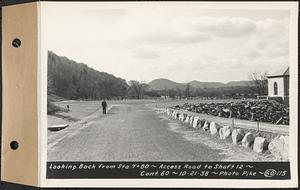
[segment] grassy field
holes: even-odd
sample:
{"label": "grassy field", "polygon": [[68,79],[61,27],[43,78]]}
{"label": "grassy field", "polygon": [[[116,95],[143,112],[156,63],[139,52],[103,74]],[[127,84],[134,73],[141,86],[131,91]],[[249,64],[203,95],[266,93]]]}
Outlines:
{"label": "grassy field", "polygon": [[[48,115],[48,126],[55,125],[66,124],[70,124],[77,121],[82,119],[94,113],[100,109],[102,109],[101,105],[101,101],[79,101],[67,100],[69,101],[64,101],[54,102],[54,104],[64,109],[67,109],[67,105],[69,105],[70,109],[70,111],[66,112],[58,112],[53,115]],[[157,102],[154,100],[113,100],[111,101],[107,101],[108,107],[108,109],[111,105],[126,104],[144,104]]]}
{"label": "grassy field", "polygon": [[[80,119],[85,117],[93,113],[99,109],[101,109],[101,101],[79,101],[68,100],[64,101],[54,102],[54,104],[64,109],[67,109],[67,105],[71,106],[70,107],[70,111],[68,112],[60,112],[59,115],[61,115],[74,118],[76,119]],[[197,103],[201,102],[205,103],[212,102],[237,102],[242,100],[231,99],[229,99],[223,100],[225,99],[213,100],[204,100],[200,99],[196,100],[187,100],[183,99],[179,100],[167,100],[161,99],[155,100],[147,99],[143,99],[141,100],[111,100],[107,101],[108,106],[109,105],[124,104],[145,104],[150,105],[154,107],[164,108],[172,106],[179,104],[188,103]]]}

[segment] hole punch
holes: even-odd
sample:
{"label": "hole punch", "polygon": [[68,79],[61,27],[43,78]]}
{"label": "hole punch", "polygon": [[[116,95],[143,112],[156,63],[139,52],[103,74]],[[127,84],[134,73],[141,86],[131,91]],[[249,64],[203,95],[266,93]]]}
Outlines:
{"label": "hole punch", "polygon": [[21,40],[17,38],[15,38],[12,42],[12,46],[16,48],[19,48],[21,45]]}
{"label": "hole punch", "polygon": [[12,141],[10,144],[11,149],[14,150],[18,149],[19,147],[19,143],[16,141]]}

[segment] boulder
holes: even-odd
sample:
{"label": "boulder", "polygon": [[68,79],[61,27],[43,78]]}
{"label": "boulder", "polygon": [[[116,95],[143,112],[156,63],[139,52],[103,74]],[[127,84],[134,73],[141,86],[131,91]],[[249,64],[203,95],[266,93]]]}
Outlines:
{"label": "boulder", "polygon": [[290,160],[289,159],[289,136],[285,135],[287,136],[281,136],[280,139],[283,140],[284,144],[283,152],[282,155],[282,159],[286,161]]}
{"label": "boulder", "polygon": [[178,119],[179,120],[181,121],[182,119],[182,114],[179,114]]}
{"label": "boulder", "polygon": [[174,119],[175,117],[175,116],[177,113],[177,111],[173,111],[172,116]]}
{"label": "boulder", "polygon": [[207,122],[206,121],[205,119],[201,119],[199,124],[198,127],[199,128],[201,128],[205,126],[203,125]]}
{"label": "boulder", "polygon": [[281,137],[277,137],[272,140],[271,141],[268,146],[269,151],[273,154],[276,159],[284,161],[288,161],[289,159],[289,136],[279,136]]}
{"label": "boulder", "polygon": [[191,116],[189,121],[189,125],[192,126],[193,124],[194,117],[192,116]]}
{"label": "boulder", "polygon": [[167,109],[167,115],[170,116],[173,114],[173,110]]}
{"label": "boulder", "polygon": [[178,119],[179,117],[179,113],[176,111],[175,110],[174,119]]}
{"label": "boulder", "polygon": [[171,115],[173,118],[173,114],[174,115],[176,111],[174,110],[172,110],[171,113],[170,117]]}
{"label": "boulder", "polygon": [[187,116],[187,114],[182,113],[182,117],[181,121],[183,121],[184,122]]}
{"label": "boulder", "polygon": [[225,126],[219,129],[219,133],[220,139],[226,139],[230,137],[232,130],[230,126]]}
{"label": "boulder", "polygon": [[199,123],[200,125],[200,121],[199,117],[194,117],[193,123],[192,126],[194,128],[198,128]]}
{"label": "boulder", "polygon": [[192,116],[187,115],[184,121],[186,124],[189,124],[190,120],[190,117]]}
{"label": "boulder", "polygon": [[253,134],[249,132],[248,133],[247,132],[242,140],[242,146],[246,147],[250,147],[254,141],[255,138]]}
{"label": "boulder", "polygon": [[210,131],[211,135],[213,135],[217,134],[220,128],[222,128],[222,126],[214,122],[211,122],[210,125],[209,129],[210,127]]}
{"label": "boulder", "polygon": [[179,119],[180,113],[176,112],[175,117],[175,119]]}
{"label": "boulder", "polygon": [[268,142],[267,142],[265,138],[261,137],[256,137],[253,144],[253,151],[256,152],[260,153],[267,149]]}
{"label": "boulder", "polygon": [[184,121],[184,114],[182,113],[179,114],[179,119],[180,121]]}
{"label": "boulder", "polygon": [[209,121],[205,121],[204,125],[203,125],[202,129],[205,131],[209,130],[210,121],[209,123]]}
{"label": "boulder", "polygon": [[244,130],[240,129],[234,129],[231,136],[232,138],[232,142],[233,144],[237,144],[242,140],[245,135],[245,134]]}

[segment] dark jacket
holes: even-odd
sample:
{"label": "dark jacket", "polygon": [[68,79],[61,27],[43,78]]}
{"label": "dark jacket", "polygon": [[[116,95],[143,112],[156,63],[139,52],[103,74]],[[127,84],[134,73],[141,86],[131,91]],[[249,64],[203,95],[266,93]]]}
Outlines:
{"label": "dark jacket", "polygon": [[103,101],[102,103],[102,107],[105,108],[107,107],[107,105],[106,101]]}

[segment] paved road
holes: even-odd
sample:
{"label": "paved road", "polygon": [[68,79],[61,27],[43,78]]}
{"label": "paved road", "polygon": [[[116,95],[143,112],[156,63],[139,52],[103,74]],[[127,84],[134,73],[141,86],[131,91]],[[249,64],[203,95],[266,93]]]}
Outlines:
{"label": "paved road", "polygon": [[143,104],[120,104],[112,107],[105,116],[101,116],[100,110],[79,126],[80,125],[73,126],[58,132],[52,132],[51,142],[48,142],[48,160],[51,161],[131,161],[209,161],[220,160],[220,150],[215,150],[202,143],[197,143],[187,140],[181,133],[175,132],[170,127],[172,121],[162,117],[152,109],[147,107]]}

